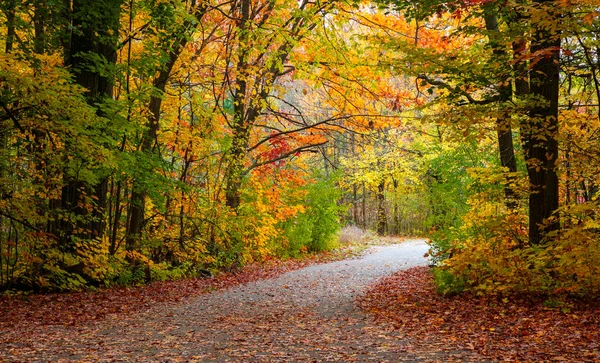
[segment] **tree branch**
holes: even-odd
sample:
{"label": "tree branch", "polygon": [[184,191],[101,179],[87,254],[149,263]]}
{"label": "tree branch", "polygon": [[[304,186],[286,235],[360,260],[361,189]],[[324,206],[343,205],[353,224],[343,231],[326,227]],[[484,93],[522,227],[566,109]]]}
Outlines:
{"label": "tree branch", "polygon": [[11,119],[12,120],[14,124],[21,132],[25,132],[24,128],[22,126],[16,117],[7,106],[4,101],[0,99],[0,104],[2,108],[6,113],[10,120]]}
{"label": "tree branch", "polygon": [[461,90],[459,86],[454,87],[443,81],[439,80],[432,79],[425,75],[422,74],[417,76],[417,79],[423,80],[432,85],[440,87],[448,90],[452,93],[461,95],[467,99],[469,104],[484,105],[492,103],[499,101],[499,97],[495,95],[492,99],[478,100],[474,99],[470,94],[465,91]]}
{"label": "tree branch", "polygon": [[287,158],[298,153],[305,152],[318,152],[312,148],[316,147],[321,146],[327,143],[327,141],[321,143],[315,144],[304,145],[296,148],[285,153],[273,159],[268,160],[259,162],[255,162],[250,166],[249,166],[245,172],[245,174],[249,173],[252,170],[258,167],[270,164]]}
{"label": "tree branch", "polygon": [[28,222],[14,217],[2,211],[0,211],[0,215],[5,217],[24,226],[29,228],[37,232],[42,232],[41,230]]}
{"label": "tree branch", "polygon": [[326,124],[332,121],[332,119],[328,119],[309,125],[295,129],[274,133],[264,138],[257,143],[251,147],[246,150],[250,152],[254,150],[266,142],[277,137],[290,134],[300,132],[309,129],[314,128],[320,125]]}

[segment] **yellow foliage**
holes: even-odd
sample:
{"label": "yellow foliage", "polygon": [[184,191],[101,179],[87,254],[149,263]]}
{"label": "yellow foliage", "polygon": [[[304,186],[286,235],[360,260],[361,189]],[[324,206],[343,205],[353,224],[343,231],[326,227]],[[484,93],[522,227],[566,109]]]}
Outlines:
{"label": "yellow foliage", "polygon": [[464,218],[465,222],[459,235],[464,237],[451,241],[450,257],[443,262],[442,268],[457,276],[462,283],[480,294],[512,292],[555,294],[555,293],[600,294],[600,242],[597,237],[597,229],[600,225],[600,218],[593,203],[587,203],[563,209],[562,221],[571,221],[569,226],[560,233],[551,233],[541,246],[530,246],[527,241],[527,218],[523,212],[509,212],[501,205],[493,204],[488,197],[479,195],[470,201],[472,208]]}

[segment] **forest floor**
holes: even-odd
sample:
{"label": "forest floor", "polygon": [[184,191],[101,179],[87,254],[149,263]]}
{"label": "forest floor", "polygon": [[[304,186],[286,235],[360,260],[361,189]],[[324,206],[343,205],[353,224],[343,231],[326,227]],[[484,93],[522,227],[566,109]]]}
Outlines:
{"label": "forest floor", "polygon": [[512,296],[475,296],[467,294],[445,297],[436,293],[436,287],[429,268],[422,266],[398,272],[380,280],[358,299],[357,303],[380,324],[393,327],[401,333],[399,338],[408,337],[419,342],[421,346],[437,344],[449,349],[469,351],[483,359],[494,361],[527,362],[600,362],[600,299],[580,299],[572,297]]}
{"label": "forest floor", "polygon": [[[212,279],[192,279],[155,284],[138,288],[105,290],[91,293],[36,295],[0,300],[0,361],[15,362],[92,362],[145,361],[168,362],[298,362],[497,361],[507,359],[527,361],[551,360],[595,361],[599,359],[597,343],[599,309],[579,310],[574,322],[563,325],[564,343],[551,339],[552,344],[567,347],[552,351],[544,341],[545,336],[558,336],[555,320],[571,316],[557,309],[535,310],[510,309],[516,302],[506,305],[504,313],[489,307],[480,299],[462,300],[441,298],[434,293],[424,254],[428,248],[423,240],[413,239],[398,243],[372,247],[369,253],[358,258],[318,264],[318,259],[250,266],[238,273],[224,274]],[[490,343],[509,330],[502,322],[511,320],[500,314],[514,314],[529,325],[531,339],[505,339],[506,349],[496,350]],[[330,256],[324,259],[339,259],[345,255]],[[579,359],[574,359],[575,349],[580,351]],[[533,327],[540,318],[542,328]]]}

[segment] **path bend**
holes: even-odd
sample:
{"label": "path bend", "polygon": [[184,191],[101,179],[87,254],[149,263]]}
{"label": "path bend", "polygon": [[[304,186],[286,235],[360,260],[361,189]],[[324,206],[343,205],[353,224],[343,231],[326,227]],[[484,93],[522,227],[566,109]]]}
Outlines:
{"label": "path bend", "polygon": [[367,362],[435,361],[438,353],[432,352],[417,354],[406,348],[411,343],[398,332],[376,324],[355,305],[355,297],[361,294],[378,279],[399,270],[426,264],[427,260],[422,256],[429,250],[424,239],[412,239],[394,245],[378,246],[361,258],[311,266],[284,274],[276,278],[254,282],[228,289],[198,296],[178,304],[161,306],[127,317],[118,316],[76,327],[56,326],[46,327],[45,336],[40,342],[8,347],[8,354],[3,356],[9,361],[38,361],[171,362]]}

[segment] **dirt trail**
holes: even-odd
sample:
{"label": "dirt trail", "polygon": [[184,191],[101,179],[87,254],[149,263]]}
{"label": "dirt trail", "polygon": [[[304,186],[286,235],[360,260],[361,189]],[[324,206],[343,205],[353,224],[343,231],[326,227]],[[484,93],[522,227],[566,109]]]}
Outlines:
{"label": "dirt trail", "polygon": [[81,361],[228,362],[353,362],[433,361],[447,356],[451,352],[414,352],[408,339],[402,337],[400,332],[376,324],[355,306],[354,299],[376,280],[398,270],[428,263],[423,256],[428,248],[424,240],[408,240],[401,244],[379,247],[362,258],[312,266],[291,272],[274,279],[260,281],[196,297],[178,304],[155,307],[144,312],[125,317],[116,315],[84,326],[55,326],[39,327],[45,331],[37,341],[26,340],[0,345],[0,361]]}

